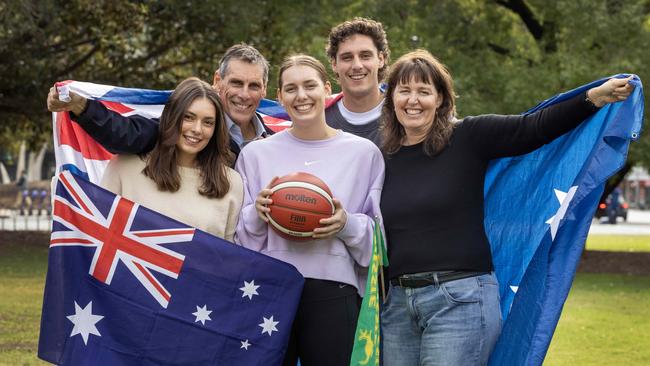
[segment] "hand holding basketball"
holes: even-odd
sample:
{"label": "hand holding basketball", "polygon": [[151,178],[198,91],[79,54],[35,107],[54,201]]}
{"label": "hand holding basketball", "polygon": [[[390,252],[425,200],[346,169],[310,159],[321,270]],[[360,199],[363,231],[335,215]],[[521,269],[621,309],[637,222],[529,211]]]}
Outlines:
{"label": "hand holding basketball", "polygon": [[319,220],[319,223],[324,226],[314,229],[313,233],[313,239],[320,239],[336,235],[336,234],[342,230],[345,225],[347,221],[347,214],[341,203],[338,199],[334,198],[332,199],[335,210],[334,213],[331,217]]}
{"label": "hand holding basketball", "polygon": [[[331,219],[335,212],[335,208],[329,187],[319,178],[311,174],[302,172],[297,172],[286,175],[275,180],[267,187],[270,191],[270,197],[263,197],[268,191],[261,191],[258,202],[262,207],[269,199],[273,201],[268,206],[268,211],[259,206],[258,212],[267,212],[266,217],[271,228],[280,236],[293,241],[314,240],[314,229],[321,227],[320,219]],[[328,236],[342,227],[341,221],[345,222],[344,213],[340,213],[331,221],[339,224],[326,230],[322,236]]]}
{"label": "hand holding basketball", "polygon": [[278,178],[277,176],[272,179],[266,187],[259,192],[255,201],[255,207],[259,217],[265,222],[268,223],[269,221],[267,214],[272,210],[268,207],[273,201],[269,197],[272,193],[270,188]]}

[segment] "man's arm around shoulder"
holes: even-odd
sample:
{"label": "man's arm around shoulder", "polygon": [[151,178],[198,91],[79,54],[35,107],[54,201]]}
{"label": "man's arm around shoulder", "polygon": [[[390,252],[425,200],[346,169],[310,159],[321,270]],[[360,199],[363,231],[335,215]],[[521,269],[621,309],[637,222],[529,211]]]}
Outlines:
{"label": "man's arm around shoulder", "polygon": [[126,117],[116,112],[110,110],[100,102],[94,100],[90,100],[70,91],[70,102],[60,101],[56,87],[52,87],[47,100],[48,109],[53,112],[69,111],[72,119],[76,121],[88,134],[110,152],[115,154],[128,153],[136,154],[145,153],[151,150],[155,144],[158,134],[158,120],[137,115],[133,115]]}

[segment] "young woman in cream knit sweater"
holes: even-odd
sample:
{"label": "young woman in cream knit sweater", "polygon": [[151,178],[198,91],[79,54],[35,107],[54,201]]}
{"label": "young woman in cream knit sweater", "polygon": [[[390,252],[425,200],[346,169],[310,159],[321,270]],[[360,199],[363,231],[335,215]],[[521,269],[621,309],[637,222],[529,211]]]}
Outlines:
{"label": "young woman in cream knit sweater", "polygon": [[233,156],[229,149],[228,135],[221,103],[214,89],[208,84],[196,78],[188,78],[179,84],[164,107],[160,120],[159,135],[154,149],[144,156],[132,155],[120,155],[113,158],[108,166],[101,183],[104,188],[172,218],[232,242],[243,197],[243,186],[241,176],[230,168]]}

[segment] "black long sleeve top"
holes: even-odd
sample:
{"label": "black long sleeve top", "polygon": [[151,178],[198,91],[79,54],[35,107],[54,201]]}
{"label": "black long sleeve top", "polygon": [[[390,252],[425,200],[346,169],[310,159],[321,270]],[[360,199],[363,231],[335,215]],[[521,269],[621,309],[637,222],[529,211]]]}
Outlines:
{"label": "black long sleeve top", "polygon": [[437,155],[429,156],[424,153],[422,143],[402,147],[397,153],[386,156],[386,171],[381,200],[381,207],[387,238],[389,262],[389,279],[405,274],[443,270],[488,271],[493,270],[490,246],[484,228],[484,183],[487,166],[491,159],[524,154],[533,151],[574,128],[597,110],[584,94],[527,115],[484,115],[465,118],[456,124],[448,145]]}

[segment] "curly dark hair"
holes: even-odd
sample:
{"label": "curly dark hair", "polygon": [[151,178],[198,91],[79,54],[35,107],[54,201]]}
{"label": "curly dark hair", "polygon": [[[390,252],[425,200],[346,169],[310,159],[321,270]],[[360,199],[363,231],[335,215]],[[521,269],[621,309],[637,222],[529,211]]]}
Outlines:
{"label": "curly dark hair", "polygon": [[387,86],[381,119],[383,134],[383,141],[382,150],[388,155],[396,153],[402,146],[405,136],[405,130],[396,115],[393,94],[398,84],[406,84],[412,81],[421,82],[433,85],[442,101],[440,105],[436,110],[433,122],[424,139],[423,149],[427,155],[432,156],[440,152],[448,145],[454,127],[455,107],[455,96],[452,77],[446,67],[437,59],[426,50],[415,50],[400,57],[391,68],[387,81]]}
{"label": "curly dark hair", "polygon": [[365,35],[371,38],[379,54],[383,55],[384,61],[383,67],[379,69],[378,74],[379,82],[383,79],[388,70],[390,58],[390,50],[388,44],[386,33],[383,27],[382,23],[376,21],[368,18],[356,17],[354,19],[346,21],[336,26],[331,29],[328,38],[328,42],[326,46],[326,53],[330,61],[336,60],[336,58],[340,44],[350,37],[357,34]]}
{"label": "curly dark hair", "polygon": [[228,193],[230,186],[227,169],[235,158],[229,148],[230,144],[222,105],[216,91],[207,83],[193,76],[181,82],[172,93],[164,108],[160,118],[158,139],[153,149],[146,157],[147,164],[143,170],[144,174],[155,182],[159,190],[163,191],[176,192],[180,187],[180,177],[178,169],[176,144],[179,140],[184,116],[191,104],[197,99],[206,98],[213,104],[216,110],[215,130],[207,145],[197,155],[197,165],[201,172],[203,182],[199,190],[200,195],[212,198],[222,198]]}

